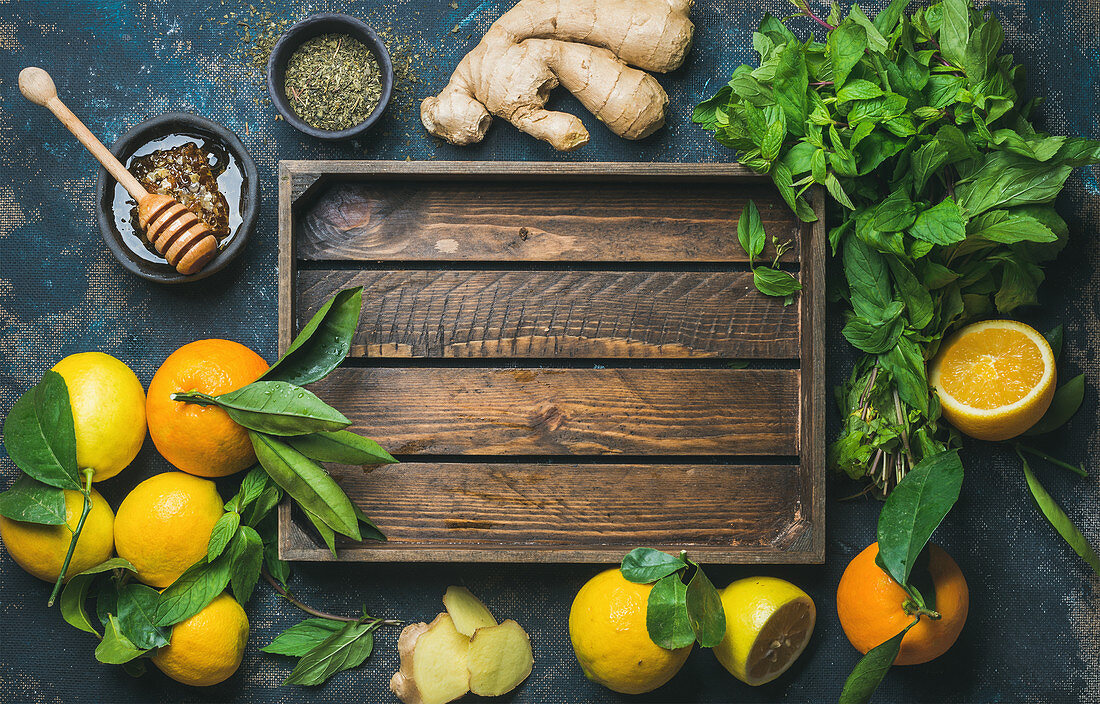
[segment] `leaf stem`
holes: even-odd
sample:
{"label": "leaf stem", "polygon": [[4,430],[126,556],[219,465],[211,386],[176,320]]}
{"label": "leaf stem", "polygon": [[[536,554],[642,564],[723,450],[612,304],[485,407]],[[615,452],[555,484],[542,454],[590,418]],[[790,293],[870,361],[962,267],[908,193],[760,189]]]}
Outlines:
{"label": "leaf stem", "polygon": [[67,552],[61,567],[60,573],[55,583],[47,604],[48,607],[53,607],[64,582],[66,573],[73,557],[77,543],[91,509],[91,501],[90,496],[92,480],[94,470],[86,467],[83,471],[85,481],[82,489],[83,497],[83,506],[81,515],[77,525],[73,532]]}
{"label": "leaf stem", "polygon": [[914,463],[908,436],[908,424],[905,416],[903,412],[899,394],[896,388],[893,391],[893,397],[898,423],[901,429],[905,457],[908,462],[908,469],[911,470]]}
{"label": "leaf stem", "polygon": [[823,27],[827,28],[830,32],[831,31],[837,28],[831,25],[819,17],[810,10],[807,2],[802,8],[804,14],[811,19]]}
{"label": "leaf stem", "polygon": [[284,587],[263,567],[260,574],[275,590],[281,596],[295,606],[306,613],[319,618],[348,623],[364,624],[374,626],[399,626],[404,624],[399,620],[363,617],[344,617],[315,609],[294,597],[292,593]]}
{"label": "leaf stem", "polygon": [[191,403],[203,406],[216,405],[217,401],[214,397],[197,391],[189,392],[175,392],[170,395],[170,400],[186,403]]}
{"label": "leaf stem", "polygon": [[1067,462],[1063,461],[1035,448],[1019,444],[1016,444],[1016,448],[1023,451],[1045,460],[1050,463],[1073,472],[1079,476],[1087,478],[1090,474],[1082,467],[1075,466]]}

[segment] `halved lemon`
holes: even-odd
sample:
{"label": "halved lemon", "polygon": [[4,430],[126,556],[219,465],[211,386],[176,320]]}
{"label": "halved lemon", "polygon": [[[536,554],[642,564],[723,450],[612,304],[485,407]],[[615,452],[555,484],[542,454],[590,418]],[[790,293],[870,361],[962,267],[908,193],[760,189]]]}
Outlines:
{"label": "halved lemon", "polygon": [[724,639],[713,651],[722,665],[738,679],[752,686],[762,685],[775,679],[788,669],[802,653],[810,639],[816,622],[816,609],[812,600],[803,590],[784,580],[771,577],[756,577],[735,581],[720,592],[726,618],[726,631]]}
{"label": "halved lemon", "polygon": [[1026,324],[1008,320],[993,320],[968,325],[944,343],[930,368],[929,382],[938,392],[944,417],[964,434],[978,439],[994,441],[1015,438],[1036,423],[1050,407],[1056,387],[1056,366],[1051,346],[1040,333]]}

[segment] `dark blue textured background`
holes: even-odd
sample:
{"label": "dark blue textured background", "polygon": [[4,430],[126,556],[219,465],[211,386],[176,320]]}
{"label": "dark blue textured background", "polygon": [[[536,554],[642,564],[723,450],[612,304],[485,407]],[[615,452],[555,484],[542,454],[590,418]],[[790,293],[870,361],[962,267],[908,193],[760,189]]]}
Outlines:
{"label": "dark blue textured background", "polygon": [[[563,156],[498,122],[483,144],[462,149],[442,144],[423,133],[413,105],[442,86],[454,64],[511,1],[441,0],[375,2],[252,2],[293,19],[318,11],[350,11],[407,44],[419,80],[406,84],[380,126],[359,142],[323,145],[274,120],[254,71],[241,60],[227,13],[248,10],[248,3],[213,0],[0,0],[0,415],[61,356],[80,351],[104,350],[131,365],[146,385],[162,360],[181,344],[203,337],[234,338],[272,359],[276,349],[276,161],[307,158],[726,161],[732,156],[689,123],[690,107],[715,89],[738,63],[752,60],[749,37],[764,10],[785,15],[791,6],[778,0],[701,0],[694,12],[696,43],[684,68],[661,79],[672,100],[668,127],[641,144],[618,141],[566,95],[554,101],[582,116],[594,135],[588,148]],[[935,538],[957,558],[971,586],[971,613],[959,642],[947,655],[928,665],[893,670],[876,701],[1094,702],[1100,699],[1100,582],[1060,541],[1028,502],[1018,463],[1001,448],[974,442],[963,453],[969,470],[960,503]],[[15,77],[25,64],[48,68],[69,106],[108,144],[142,119],[172,110],[190,110],[218,120],[238,132],[261,168],[263,209],[255,234],[237,263],[199,285],[162,287],[134,278],[113,261],[101,241],[93,219],[94,163],[49,113],[23,101]],[[94,639],[69,627],[44,605],[49,587],[23,573],[4,553],[0,558],[0,701],[242,701],[395,701],[385,685],[397,665],[396,631],[385,632],[367,664],[316,689],[277,686],[289,671],[287,662],[259,653],[259,648],[302,615],[263,585],[248,606],[253,629],[243,666],[227,683],[200,691],[173,683],[153,668],[139,681],[93,660]],[[532,565],[297,565],[291,586],[307,601],[326,610],[351,613],[365,602],[373,613],[417,621],[435,615],[447,584],[466,584],[501,617],[514,617],[531,632],[537,658],[533,676],[505,702],[578,702],[627,700],[585,681],[572,656],[565,625],[571,598],[596,567]],[[850,557],[873,539],[877,503],[839,501],[852,487],[829,484],[827,563],[823,566],[707,570],[719,585],[756,571],[785,577],[804,587],[818,603],[818,629],[808,650],[790,672],[771,685],[753,690],[730,677],[706,651],[696,652],[673,682],[641,701],[833,701],[857,656],[839,629],[833,598],[840,573]],[[1052,441],[1062,454],[1100,470],[1097,400],[1100,293],[1100,194],[1095,170],[1075,175],[1058,205],[1072,227],[1072,242],[1050,272],[1040,306],[1023,317],[1041,327],[1066,323],[1065,376],[1086,372],[1089,388],[1082,413]],[[1100,138],[1097,85],[1100,68],[1100,0],[993,2],[1007,30],[1008,48],[1028,67],[1032,92],[1049,97],[1040,114],[1048,131]],[[1098,479],[1079,480],[1043,466],[1039,475],[1095,545],[1100,545]],[[167,468],[148,442],[133,467],[100,487],[114,506],[136,481]],[[847,357],[834,310],[830,322],[830,382],[843,377]],[[0,452],[1,487],[10,484],[15,468]]]}

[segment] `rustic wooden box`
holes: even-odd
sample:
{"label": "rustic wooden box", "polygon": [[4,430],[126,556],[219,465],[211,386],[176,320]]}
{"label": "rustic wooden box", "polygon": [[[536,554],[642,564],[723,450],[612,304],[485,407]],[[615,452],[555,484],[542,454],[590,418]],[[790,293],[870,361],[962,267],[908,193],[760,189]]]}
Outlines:
{"label": "rustic wooden box", "polygon": [[[342,544],[338,559],[362,561],[463,561],[616,562],[632,547],[686,548],[706,563],[821,563],[824,555],[823,315],[825,238],[822,218],[811,227],[798,223],[768,181],[734,164],[285,161],[279,167],[279,337],[282,350],[322,303],[341,287],[364,285],[362,320],[348,362],[313,389],[354,421],[354,429],[375,438],[403,462],[366,472],[354,467],[333,470],[338,481],[390,538],[386,543]],[[768,234],[795,245],[782,261],[800,276],[804,289],[789,306],[755,292],[746,256],[736,240],[736,221],[749,198],[759,206]],[[280,513],[280,556],[290,560],[332,560],[324,546],[286,505]]]}

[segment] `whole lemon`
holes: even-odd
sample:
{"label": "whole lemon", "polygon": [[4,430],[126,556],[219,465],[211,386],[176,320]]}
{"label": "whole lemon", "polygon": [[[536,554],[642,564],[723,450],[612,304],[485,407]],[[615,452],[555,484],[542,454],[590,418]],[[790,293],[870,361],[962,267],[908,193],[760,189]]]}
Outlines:
{"label": "whole lemon", "polygon": [[[83,495],[77,491],[65,489],[66,525],[46,525],[16,521],[0,515],[0,537],[13,560],[29,573],[38,578],[50,582],[56,582],[83,509]],[[67,578],[110,559],[114,546],[113,537],[114,515],[110,507],[100,494],[93,489],[91,493],[91,507],[66,574]]]}
{"label": "whole lemon", "polygon": [[816,622],[816,609],[813,601],[803,590],[787,581],[772,577],[754,577],[735,581],[720,592],[727,623],[724,639],[713,650],[720,663],[733,675],[747,684],[755,686],[770,682],[787,670],[802,653],[810,639]]}
{"label": "whole lemon", "polygon": [[617,692],[628,694],[638,694],[651,691],[665,684],[680,670],[691,650],[691,645],[672,651],[658,646],[649,638],[646,623],[648,597],[653,585],[636,584],[626,580],[616,567],[596,575],[581,588],[573,601],[568,622],[571,641],[577,658],[586,676],[593,681]]}
{"label": "whole lemon", "polygon": [[69,355],[52,367],[66,381],[73,413],[78,467],[94,469],[93,481],[101,481],[113,477],[132,462],[142,445],[146,434],[145,394],[142,385],[133,371],[118,359],[98,351]]}
{"label": "whole lemon", "polygon": [[181,472],[172,471],[153,476],[136,486],[125,498],[119,507],[114,525],[114,540],[118,555],[134,564],[139,580],[156,588],[166,587],[206,554],[208,544],[214,525],[223,513],[223,502],[213,482]]}
{"label": "whole lemon", "polygon": [[167,675],[178,682],[193,686],[208,686],[220,683],[235,673],[241,663],[249,631],[249,623],[244,609],[228,593],[222,593],[195,615],[177,624],[172,628],[169,645],[161,648],[152,658],[152,662]]}

